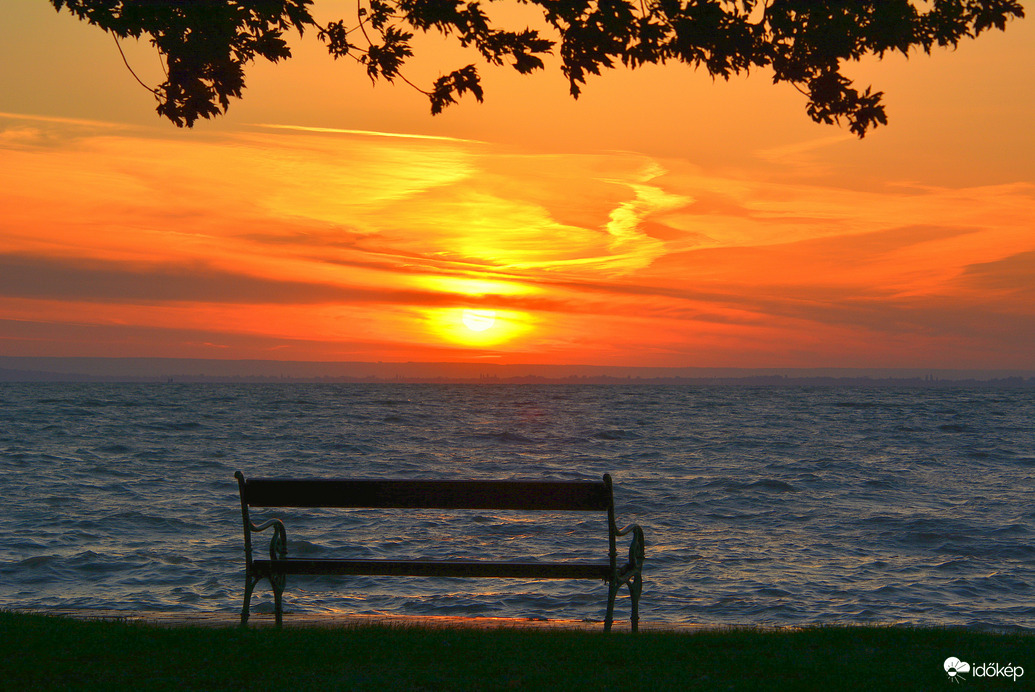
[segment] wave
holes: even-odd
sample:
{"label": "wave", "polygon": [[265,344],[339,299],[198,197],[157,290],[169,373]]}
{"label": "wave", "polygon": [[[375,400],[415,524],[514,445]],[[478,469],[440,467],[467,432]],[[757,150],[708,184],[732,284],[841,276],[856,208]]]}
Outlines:
{"label": "wave", "polygon": [[635,440],[642,439],[642,435],[632,431],[620,429],[613,429],[609,430],[604,430],[593,433],[591,437],[603,440]]}
{"label": "wave", "polygon": [[469,435],[474,439],[506,443],[529,444],[535,443],[535,439],[510,431],[501,431],[503,432],[484,433]]}
{"label": "wave", "polygon": [[773,492],[799,492],[798,488],[788,482],[776,479],[769,479],[767,478],[749,482],[741,482],[729,480],[717,480],[706,484],[706,487],[718,487],[730,492],[754,491]]}

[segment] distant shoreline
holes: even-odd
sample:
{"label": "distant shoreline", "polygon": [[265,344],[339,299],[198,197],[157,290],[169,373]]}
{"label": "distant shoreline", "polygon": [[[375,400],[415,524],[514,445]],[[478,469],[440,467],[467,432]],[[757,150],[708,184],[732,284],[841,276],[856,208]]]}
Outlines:
{"label": "distant shoreline", "polygon": [[759,386],[923,387],[927,388],[982,387],[1010,389],[1035,387],[1035,370],[966,370],[903,368],[898,369],[834,368],[694,368],[468,363],[309,362],[295,361],[147,358],[0,357],[0,382],[195,383],[462,384],[566,385],[581,384],[618,385]]}

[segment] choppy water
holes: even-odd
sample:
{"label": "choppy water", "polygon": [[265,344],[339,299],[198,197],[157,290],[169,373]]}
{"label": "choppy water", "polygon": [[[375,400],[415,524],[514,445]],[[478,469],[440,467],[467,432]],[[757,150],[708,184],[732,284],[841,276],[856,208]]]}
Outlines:
{"label": "choppy water", "polygon": [[[615,478],[618,521],[642,523],[649,543],[642,617],[650,621],[715,624],[901,623],[1035,628],[1035,393],[1030,390],[777,388],[654,386],[67,384],[0,384],[0,607],[237,612],[243,587],[242,535],[234,469],[248,476],[466,478]],[[604,523],[581,516],[553,517],[477,512],[450,514],[289,510],[276,512],[287,521],[290,554],[420,557],[604,556]],[[607,587],[593,582],[382,578],[288,579],[287,610],[602,619]],[[265,584],[252,606],[259,611],[271,609]],[[617,615],[628,617],[624,597]]]}

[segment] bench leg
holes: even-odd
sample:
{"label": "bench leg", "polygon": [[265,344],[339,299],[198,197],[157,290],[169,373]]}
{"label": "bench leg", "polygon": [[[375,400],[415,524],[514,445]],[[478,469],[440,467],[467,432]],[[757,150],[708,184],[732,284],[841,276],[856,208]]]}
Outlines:
{"label": "bench leg", "polygon": [[246,627],[250,614],[250,601],[254,588],[258,581],[258,579],[253,577],[249,572],[246,576],[246,583],[244,595],[243,605],[241,613],[241,625]]}
{"label": "bench leg", "polygon": [[620,586],[615,579],[609,583],[608,603],[605,617],[604,630],[606,632],[610,632],[612,627],[615,602],[618,591]]}
{"label": "bench leg", "polygon": [[637,573],[629,584],[631,600],[631,632],[638,632],[639,608],[639,601],[642,590],[642,579],[641,575]]}
{"label": "bench leg", "polygon": [[275,605],[275,618],[277,628],[282,627],[282,598],[287,576],[283,574],[278,574],[270,576],[270,581],[274,595]]}

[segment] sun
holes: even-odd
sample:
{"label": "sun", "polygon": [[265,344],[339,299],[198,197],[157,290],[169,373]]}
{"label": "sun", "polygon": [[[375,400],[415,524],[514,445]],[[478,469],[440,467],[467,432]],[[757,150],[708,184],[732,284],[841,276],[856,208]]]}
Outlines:
{"label": "sun", "polygon": [[470,347],[491,347],[510,342],[523,336],[533,329],[534,321],[530,315],[517,311],[477,308],[458,308],[431,309],[424,313],[429,330],[448,341]]}
{"label": "sun", "polygon": [[466,309],[462,313],[462,322],[467,328],[475,332],[483,332],[493,327],[496,321],[496,312],[492,310]]}

